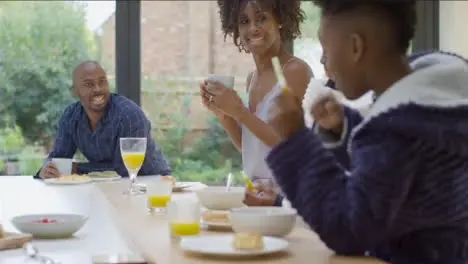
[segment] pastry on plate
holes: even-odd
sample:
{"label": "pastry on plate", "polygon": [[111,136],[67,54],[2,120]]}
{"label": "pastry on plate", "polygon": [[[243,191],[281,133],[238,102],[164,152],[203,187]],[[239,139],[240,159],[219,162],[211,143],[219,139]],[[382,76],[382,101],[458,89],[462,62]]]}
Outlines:
{"label": "pastry on plate", "polygon": [[243,250],[260,250],[264,248],[263,236],[260,233],[256,232],[243,232],[241,233],[235,233],[233,239],[232,246],[234,249]]}
{"label": "pastry on plate", "polygon": [[63,175],[55,179],[58,181],[86,181],[90,180],[90,177],[83,175],[73,174],[69,174],[71,175]]}
{"label": "pastry on plate", "polygon": [[111,178],[118,177],[118,174],[114,171],[94,171],[96,172],[91,172],[86,175],[90,177],[93,178]]}
{"label": "pastry on plate", "polygon": [[161,179],[168,180],[170,180],[172,182],[172,186],[175,186],[177,182],[176,183],[176,178],[172,176],[168,175],[169,176],[161,176]]}
{"label": "pastry on plate", "polygon": [[202,217],[204,221],[209,222],[228,223],[229,221],[228,212],[222,211],[211,211],[210,210],[202,212]]}

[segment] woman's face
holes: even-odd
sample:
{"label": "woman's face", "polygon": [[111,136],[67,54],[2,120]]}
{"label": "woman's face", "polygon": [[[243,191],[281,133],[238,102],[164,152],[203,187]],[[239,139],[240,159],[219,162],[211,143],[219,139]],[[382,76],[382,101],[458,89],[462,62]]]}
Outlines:
{"label": "woman's face", "polygon": [[255,54],[260,54],[264,53],[277,43],[281,43],[281,38],[279,28],[279,26],[270,10],[265,10],[260,4],[255,1],[248,1],[245,6],[241,11],[239,15],[239,37],[244,48],[248,51]]}

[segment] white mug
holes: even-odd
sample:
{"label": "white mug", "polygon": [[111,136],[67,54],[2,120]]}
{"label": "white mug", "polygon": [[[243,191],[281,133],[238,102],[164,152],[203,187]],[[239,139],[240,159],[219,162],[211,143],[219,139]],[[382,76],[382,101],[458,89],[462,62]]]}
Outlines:
{"label": "white mug", "polygon": [[[207,78],[209,80],[216,81],[221,83],[227,88],[234,88],[235,77],[233,76],[218,75],[214,74],[209,74]],[[208,90],[212,88],[212,87],[208,82],[207,88]]]}
{"label": "white mug", "polygon": [[61,175],[68,175],[72,173],[72,167],[73,159],[63,158],[53,158],[52,161],[55,164]]}

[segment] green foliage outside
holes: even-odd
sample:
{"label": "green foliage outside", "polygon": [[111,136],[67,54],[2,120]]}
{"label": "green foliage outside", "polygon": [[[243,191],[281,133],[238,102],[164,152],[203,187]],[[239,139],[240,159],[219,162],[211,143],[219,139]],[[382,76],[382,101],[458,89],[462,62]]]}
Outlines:
{"label": "green foliage outside", "polygon": [[[4,51],[0,51],[0,116],[4,119],[8,118],[8,122],[0,122],[0,157],[15,155],[20,161],[21,174],[34,174],[45,156],[40,146],[48,147],[52,138],[55,134],[56,124],[65,106],[74,101],[70,89],[72,84],[71,73],[76,64],[84,60],[96,57],[97,53],[96,44],[93,34],[87,29],[84,8],[75,2],[57,1],[1,1],[0,6],[0,45]],[[0,172],[4,166],[0,161]]]}
{"label": "green foliage outside", "polygon": [[316,8],[313,2],[307,1],[302,1],[301,4],[301,8],[304,12],[306,17],[306,20],[302,23],[301,27],[302,35],[304,38],[308,38],[317,39],[317,32],[319,27],[320,21],[320,9]]}
{"label": "green foliage outside", "polygon": [[[208,128],[204,131],[203,135],[188,143],[186,139],[192,131],[193,117],[189,106],[196,95],[187,91],[187,87],[196,87],[197,83],[192,80],[186,81],[179,81],[160,77],[144,81],[143,86],[143,98],[151,102],[144,106],[153,125],[153,136],[171,165],[174,176],[183,181],[200,181],[211,184],[224,184],[228,174],[231,172],[235,174],[235,178],[238,183],[243,179],[240,174],[241,168],[241,155],[235,148],[227,134],[213,115],[208,116]],[[165,87],[157,93],[150,87]]]}
{"label": "green foliage outside", "polygon": [[34,145],[30,146],[25,144],[23,135],[19,127],[15,126],[16,127],[6,127],[0,130],[0,172],[4,170],[5,168],[4,160],[11,159],[18,160],[19,164],[19,169],[23,175],[30,175],[34,174],[41,165],[43,160],[43,154],[40,150],[42,149]]}
{"label": "green foliage outside", "polygon": [[96,51],[91,32],[86,28],[84,9],[78,5],[63,1],[30,1],[26,3],[21,1],[7,1],[0,4],[0,45],[4,51],[0,53],[1,62],[0,67],[0,116],[10,116],[21,130],[26,142],[47,145],[55,133],[56,124],[65,106],[74,100],[71,93],[71,75],[73,67],[79,62],[90,58]]}
{"label": "green foliage outside", "polygon": [[[21,129],[17,126],[13,124],[14,125],[7,125],[2,129],[0,129],[0,148],[3,152],[3,154],[5,154],[17,152],[24,146],[24,139],[22,135]],[[5,123],[10,123],[9,121],[5,121]]]}
{"label": "green foliage outside", "polygon": [[209,123],[209,128],[205,131],[205,135],[195,139],[192,145],[185,146],[180,143],[184,140],[184,135],[190,131],[186,130],[181,134],[177,133],[181,130],[177,128],[166,129],[164,138],[156,139],[159,145],[168,159],[173,170],[173,175],[180,180],[187,181],[200,181],[212,184],[224,184],[228,174],[231,172],[237,174],[236,179],[240,181],[241,161],[241,155],[233,146],[228,136],[215,118],[211,117]]}
{"label": "green foliage outside", "polygon": [[4,128],[0,130],[0,151],[0,157],[5,157],[0,160],[0,172],[4,170],[4,164],[3,160],[8,158],[9,153],[15,153],[19,152],[24,144],[24,140],[21,132],[19,127],[14,125],[10,125],[11,123],[6,117],[2,123]]}
{"label": "green foliage outside", "polygon": [[[0,6],[0,45],[3,49],[0,54],[0,140],[0,172],[4,166],[1,161],[7,156],[15,156],[19,161],[21,175],[33,175],[39,167],[54,136],[57,122],[65,106],[74,100],[70,92],[72,68],[78,63],[87,59],[99,57],[96,38],[86,27],[84,9],[75,2],[57,1],[1,1]],[[214,116],[209,117],[207,129],[204,134],[189,143],[186,139],[192,131],[190,105],[195,95],[186,92],[185,88],[193,86],[196,91],[196,84],[191,81],[160,79],[142,82],[142,99],[154,96],[150,91],[163,91],[164,95],[153,99],[150,109],[146,109],[153,124],[153,136],[169,161],[177,178],[184,181],[200,181],[210,184],[224,184],[228,173],[232,172],[235,176],[235,183],[242,184],[241,172],[241,155],[233,146],[230,139]],[[319,15],[316,8],[310,2],[303,2],[303,9],[308,17],[303,26],[303,37],[316,38]],[[83,159],[83,155],[77,153],[76,157]]]}

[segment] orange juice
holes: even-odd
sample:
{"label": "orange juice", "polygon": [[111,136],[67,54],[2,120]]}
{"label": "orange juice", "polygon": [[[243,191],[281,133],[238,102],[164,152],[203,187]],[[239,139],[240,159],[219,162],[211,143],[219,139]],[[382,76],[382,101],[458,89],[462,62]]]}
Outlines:
{"label": "orange juice", "polygon": [[165,207],[167,203],[171,198],[171,196],[169,195],[148,195],[147,200],[148,207]]}
{"label": "orange juice", "polygon": [[174,223],[170,223],[170,226],[171,234],[178,236],[184,236],[197,235],[200,231],[200,223],[195,223],[197,222],[192,223],[176,222],[172,222]]}
{"label": "orange juice", "polygon": [[138,170],[142,165],[145,157],[145,153],[123,153],[122,156],[123,161],[125,165],[128,170]]}

